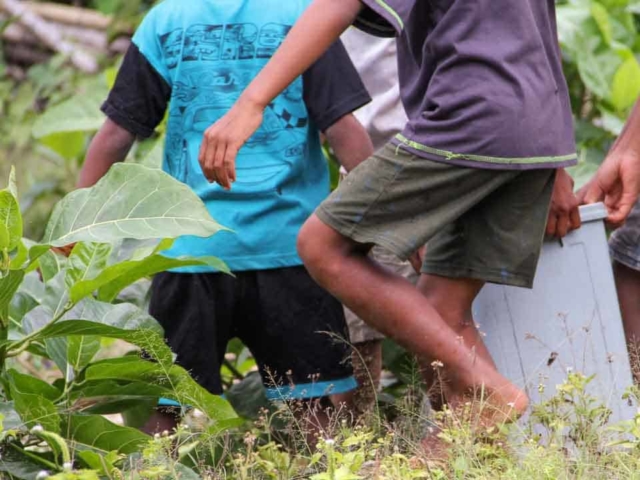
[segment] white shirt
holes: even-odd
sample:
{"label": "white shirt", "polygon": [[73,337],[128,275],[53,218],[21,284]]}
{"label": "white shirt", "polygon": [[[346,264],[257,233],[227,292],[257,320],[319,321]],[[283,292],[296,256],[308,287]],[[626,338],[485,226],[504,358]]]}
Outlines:
{"label": "white shirt", "polygon": [[400,99],[397,62],[396,45],[395,38],[380,38],[365,33],[353,27],[342,34],[341,38],[373,101],[354,113],[371,137],[375,151],[380,149],[393,137],[402,130],[407,122],[407,117]]}

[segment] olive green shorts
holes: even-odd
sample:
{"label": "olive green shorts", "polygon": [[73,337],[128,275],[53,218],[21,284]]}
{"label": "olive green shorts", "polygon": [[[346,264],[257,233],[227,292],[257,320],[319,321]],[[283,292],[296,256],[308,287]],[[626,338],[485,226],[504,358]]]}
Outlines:
{"label": "olive green shorts", "polygon": [[322,221],[343,235],[359,243],[379,245],[404,260],[421,246],[427,244],[422,273],[452,278],[472,278],[494,283],[531,288],[541,250],[555,176],[554,169],[524,170],[496,170],[459,167],[440,162],[434,162],[407,152],[393,145],[387,145],[352,171],[334,192],[321,204],[316,213]]}

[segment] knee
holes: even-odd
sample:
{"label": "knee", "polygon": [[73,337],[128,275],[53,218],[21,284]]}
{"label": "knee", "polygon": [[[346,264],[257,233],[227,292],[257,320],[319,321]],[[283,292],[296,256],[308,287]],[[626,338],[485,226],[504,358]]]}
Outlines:
{"label": "knee", "polygon": [[325,225],[317,218],[317,217],[312,216],[302,227],[297,240],[297,247],[298,253],[303,261],[305,266],[312,276],[321,284],[324,278],[329,278],[339,274],[339,270],[342,264],[341,257],[341,249],[338,247],[334,238],[334,232]]}
{"label": "knee", "polygon": [[321,246],[319,241],[317,229],[310,218],[302,227],[299,233],[297,241],[297,251],[304,263],[308,268],[316,265],[320,259],[321,253]]}

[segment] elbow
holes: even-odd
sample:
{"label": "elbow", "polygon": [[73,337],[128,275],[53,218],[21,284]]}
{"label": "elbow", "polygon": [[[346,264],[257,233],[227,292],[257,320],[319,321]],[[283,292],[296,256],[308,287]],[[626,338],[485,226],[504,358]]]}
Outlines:
{"label": "elbow", "polygon": [[325,134],[327,140],[339,159],[346,157],[351,159],[350,163],[356,162],[357,163],[371,156],[374,152],[374,148],[370,137],[367,132],[353,114],[348,114],[343,117],[326,130]]}

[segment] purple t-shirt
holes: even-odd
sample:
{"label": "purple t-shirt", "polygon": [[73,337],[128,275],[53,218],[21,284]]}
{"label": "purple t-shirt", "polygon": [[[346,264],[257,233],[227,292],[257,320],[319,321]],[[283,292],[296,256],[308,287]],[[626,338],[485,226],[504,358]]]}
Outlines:
{"label": "purple t-shirt", "polygon": [[356,22],[356,26],[377,36],[398,36],[398,55],[401,95],[409,120],[402,133],[392,141],[400,147],[431,160],[478,168],[511,169],[556,168],[574,165],[577,161],[572,115],[557,36],[554,0],[360,0],[366,5]]}

